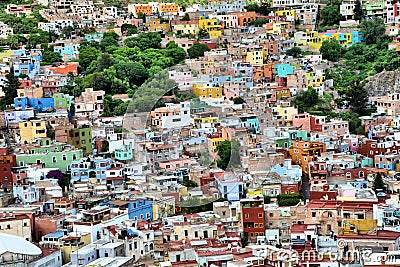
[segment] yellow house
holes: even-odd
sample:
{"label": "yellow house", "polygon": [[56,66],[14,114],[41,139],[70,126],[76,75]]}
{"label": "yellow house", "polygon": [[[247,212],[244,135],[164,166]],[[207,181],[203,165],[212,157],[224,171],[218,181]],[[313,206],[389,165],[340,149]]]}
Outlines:
{"label": "yellow house", "polygon": [[205,18],[204,16],[200,16],[199,21],[199,29],[203,29],[204,30],[208,33],[209,37],[209,39],[214,39],[219,38],[222,34],[222,27],[219,23],[219,22],[217,18]]}
{"label": "yellow house", "polygon": [[79,234],[72,233],[74,234],[63,239],[63,243],[61,244],[60,248],[62,252],[63,262],[65,264],[70,262],[71,260],[71,254],[77,250],[91,243],[91,234],[89,233],[77,233]]}
{"label": "yellow house", "polygon": [[198,239],[217,238],[218,236],[218,230],[217,225],[211,225],[206,223],[198,224],[194,224],[194,222],[190,222],[188,223],[184,223],[174,224],[174,232],[172,236],[171,235],[172,240],[185,240],[185,239],[189,240]]}
{"label": "yellow house", "polygon": [[268,29],[269,26],[267,22],[266,26],[267,28],[267,33],[272,34],[283,35],[281,36],[285,37],[289,34],[290,28],[290,22],[280,21],[282,22],[274,22],[272,25],[272,30]]}
{"label": "yellow house", "polygon": [[217,137],[215,138],[211,138],[207,140],[209,140],[208,142],[210,154],[213,155],[216,153],[217,153],[217,148],[218,144],[226,140],[222,137]]}
{"label": "yellow house", "polygon": [[29,120],[31,121],[20,122],[19,124],[20,136],[20,142],[23,143],[30,143],[34,141],[34,139],[39,138],[45,138],[46,136],[46,124],[45,120]]}
{"label": "yellow house", "polygon": [[357,219],[349,220],[351,219],[347,219],[343,221],[343,227],[341,230],[343,235],[352,235],[357,234],[355,235],[362,234],[366,234],[377,227],[377,220],[373,219]]}
{"label": "yellow house", "polygon": [[322,86],[323,82],[323,73],[319,71],[315,72],[308,72],[306,75],[306,87],[318,87]]}
{"label": "yellow house", "polygon": [[343,33],[337,32],[333,34],[332,35],[332,39],[334,39],[338,41],[343,47],[348,47],[348,44],[353,42],[351,33]]}
{"label": "yellow house", "polygon": [[290,107],[292,106],[286,107],[282,107],[281,105],[277,105],[276,110],[279,114],[280,116],[284,118],[285,122],[291,122],[292,120],[293,115],[298,114],[298,111],[296,107]]}
{"label": "yellow house", "polygon": [[294,17],[295,15],[295,10],[279,10],[274,13],[276,14],[274,15],[279,16]]}
{"label": "yellow house", "polygon": [[211,125],[212,125],[220,120],[219,119],[218,117],[205,117],[203,118],[199,117],[195,117],[194,119],[194,123],[196,128],[202,128],[201,126],[206,124]]}
{"label": "yellow house", "polygon": [[264,55],[263,50],[260,46],[260,49],[255,49],[252,51],[246,53],[246,62],[247,62],[253,65],[262,65],[264,62]]}
{"label": "yellow house", "polygon": [[262,189],[250,189],[249,187],[246,194],[248,199],[249,198],[254,199],[258,197],[263,198],[263,193]]}
{"label": "yellow house", "polygon": [[177,24],[173,25],[173,31],[176,33],[187,35],[191,34],[196,35],[199,33],[199,25],[197,21],[176,21],[175,23]]}
{"label": "yellow house", "polygon": [[223,96],[223,91],[221,87],[206,86],[206,85],[199,83],[201,84],[193,84],[193,92],[197,97],[202,98],[222,98]]}
{"label": "yellow house", "polygon": [[146,26],[149,30],[150,31],[154,32],[159,31],[163,31],[161,32],[165,33],[170,31],[170,24],[167,20],[167,22],[160,22],[162,21],[158,18],[152,18],[148,23],[147,21]]}
{"label": "yellow house", "polygon": [[171,197],[163,197],[162,199],[155,201],[153,201],[153,207],[152,205],[153,211],[153,220],[157,221],[158,220],[163,218],[164,217],[173,216],[175,213],[175,199],[172,195]]}
{"label": "yellow house", "polygon": [[284,88],[280,87],[278,88],[274,88],[273,91],[275,91],[276,95],[276,99],[279,100],[283,99],[287,99],[291,97],[290,89],[288,88]]}

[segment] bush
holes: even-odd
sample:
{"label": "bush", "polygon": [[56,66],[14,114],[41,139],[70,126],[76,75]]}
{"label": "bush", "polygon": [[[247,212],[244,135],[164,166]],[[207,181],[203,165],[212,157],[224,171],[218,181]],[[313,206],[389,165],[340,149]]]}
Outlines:
{"label": "bush", "polygon": [[281,206],[294,206],[298,204],[299,202],[303,200],[303,198],[302,194],[298,193],[294,194],[281,194],[277,196],[278,205]]}

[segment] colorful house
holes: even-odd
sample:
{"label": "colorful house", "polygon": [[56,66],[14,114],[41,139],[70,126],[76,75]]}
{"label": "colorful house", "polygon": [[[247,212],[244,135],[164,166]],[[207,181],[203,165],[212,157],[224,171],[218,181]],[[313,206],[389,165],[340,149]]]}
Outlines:
{"label": "colorful house", "polygon": [[64,173],[68,171],[72,162],[78,159],[83,157],[82,150],[66,149],[67,146],[64,144],[51,144],[48,138],[42,138],[37,141],[38,146],[32,147],[29,148],[29,153],[19,154],[16,155],[16,161],[19,167],[26,166],[33,164],[40,164],[44,167],[49,168],[57,168]]}
{"label": "colorful house", "polygon": [[57,93],[53,95],[54,103],[54,108],[57,109],[69,109],[72,103],[74,97],[67,94],[59,93]]}
{"label": "colorful house", "polygon": [[161,21],[161,19],[157,18],[152,18],[147,22],[146,23],[146,27],[150,30],[148,31],[157,32],[161,32],[165,33],[170,31],[170,25],[169,21]]}
{"label": "colorful house", "polygon": [[199,29],[202,29],[206,31],[209,39],[214,39],[219,38],[222,34],[222,27],[220,24],[219,20],[216,18],[210,18],[207,16],[200,16],[198,23],[199,23]]}
{"label": "colorful house", "polygon": [[193,93],[198,97],[201,99],[208,98],[222,98],[223,96],[223,89],[218,86],[214,86],[202,83],[196,83],[198,84],[193,84]]}
{"label": "colorful house", "polygon": [[79,127],[81,128],[76,128],[70,129],[68,134],[67,137],[67,143],[68,143],[77,148],[82,149],[85,155],[93,153],[92,152],[92,128],[88,127]]}
{"label": "colorful house", "polygon": [[129,219],[139,221],[143,220],[147,221],[151,221],[153,218],[153,202],[152,200],[144,199],[137,199],[129,202],[128,209],[128,213]]}
{"label": "colorful house", "polygon": [[112,160],[109,158],[80,158],[79,161],[75,161],[71,162],[70,166],[71,174],[71,181],[77,181],[79,180],[84,181],[88,181],[90,177],[97,180],[97,181],[106,179],[106,175],[105,171],[112,167]]}
{"label": "colorful house", "polygon": [[179,5],[174,3],[163,3],[158,5],[158,10],[161,16],[166,15],[177,15],[179,12]]}
{"label": "colorful house", "polygon": [[31,121],[21,122],[19,124],[19,130],[20,142],[23,143],[30,143],[34,141],[39,138],[45,138],[47,130],[46,129],[46,121],[44,120],[29,120]]}
{"label": "colorful house", "polygon": [[295,20],[295,15],[296,11],[294,10],[290,10],[284,9],[286,10],[277,10],[275,13],[276,16],[282,17],[286,17],[286,21],[294,22]]}
{"label": "colorful house", "polygon": [[293,74],[294,72],[294,67],[289,64],[275,64],[274,67],[274,72],[276,76],[281,78],[285,77],[289,74]]}
{"label": "colorful house", "polygon": [[180,35],[189,35],[191,34],[196,36],[198,34],[199,30],[199,25],[198,21],[174,21],[174,23],[172,26],[173,31],[177,34]]}

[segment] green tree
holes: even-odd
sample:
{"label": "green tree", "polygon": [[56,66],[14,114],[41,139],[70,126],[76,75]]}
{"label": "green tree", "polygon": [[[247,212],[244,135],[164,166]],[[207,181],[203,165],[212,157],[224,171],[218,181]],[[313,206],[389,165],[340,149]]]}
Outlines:
{"label": "green tree", "polygon": [[375,177],[373,183],[372,188],[374,191],[378,191],[376,190],[380,189],[384,190],[385,188],[385,184],[383,180],[382,175],[380,172],[378,172]]}
{"label": "green tree", "polygon": [[203,28],[200,28],[198,34],[198,39],[203,39],[207,37],[208,36],[208,32]]}
{"label": "green tree", "polygon": [[147,50],[145,49],[151,48],[160,49],[161,47],[161,42],[162,40],[160,34],[155,32],[143,32],[136,37],[132,37],[128,38],[124,41],[125,46],[132,48],[136,46],[137,47],[142,50]]}
{"label": "green tree", "polygon": [[340,19],[341,18],[340,9],[341,1],[339,0],[328,0],[327,5],[320,11],[322,21],[321,26],[326,26],[339,25]]}
{"label": "green tree", "polygon": [[187,50],[187,51],[190,58],[198,58],[204,56],[204,52],[208,51],[210,50],[208,46],[202,43],[196,42]]}
{"label": "green tree", "polygon": [[377,44],[385,42],[387,40],[386,29],[383,19],[379,18],[376,18],[372,20],[365,20],[361,22],[361,30],[363,33],[363,39],[366,45],[374,44]]}
{"label": "green tree", "polygon": [[86,68],[90,65],[90,63],[97,60],[101,53],[99,50],[93,47],[89,46],[90,47],[84,47],[79,49],[79,65],[85,72]]}
{"label": "green tree", "polygon": [[341,49],[342,49],[338,41],[334,39],[330,39],[332,40],[324,40],[322,43],[320,50],[320,52],[323,58],[328,60],[331,61],[337,61],[340,59],[341,55]]}
{"label": "green tree", "polygon": [[62,62],[62,59],[59,53],[51,51],[44,51],[42,57],[42,63],[43,65],[55,63],[53,62]]}
{"label": "green tree", "polygon": [[118,47],[118,41],[119,37],[118,34],[113,31],[109,31],[111,32],[105,32],[103,35],[103,37],[99,45],[100,49],[102,49],[102,51],[105,51],[107,47],[111,47],[114,46]]}
{"label": "green tree", "polygon": [[136,26],[131,24],[126,24],[126,23],[121,25],[121,33],[127,36],[129,36],[137,33],[138,31],[137,27]]}
{"label": "green tree", "polygon": [[173,59],[173,63],[176,64],[177,64],[184,60],[187,55],[186,51],[182,48],[181,48],[173,41],[172,41],[167,44],[165,49],[161,50],[164,52],[164,55]]}
{"label": "green tree", "polygon": [[98,58],[97,63],[97,71],[100,72],[112,66],[113,64],[113,62],[111,58],[110,54],[106,53],[104,53]]}
{"label": "green tree", "polygon": [[361,21],[363,19],[364,15],[362,5],[360,0],[356,0],[355,2],[355,6],[353,10],[354,15],[354,19],[357,20]]}
{"label": "green tree", "polygon": [[229,168],[235,167],[240,165],[240,145],[239,141],[235,140],[227,140],[220,142],[217,146],[217,151],[219,158],[217,162],[218,167],[219,167],[224,170],[228,169]]}
{"label": "green tree", "polygon": [[299,47],[295,46],[296,47],[291,48],[286,51],[286,55],[290,56],[294,56],[292,57],[297,58],[301,56],[302,52],[302,51]]}
{"label": "green tree", "polygon": [[366,90],[364,81],[356,80],[352,82],[352,83],[349,87],[346,93],[346,98],[350,105],[352,111],[356,113],[361,116],[366,115],[367,109],[366,105],[369,100],[367,88]]}
{"label": "green tree", "polygon": [[245,100],[241,97],[240,96],[238,97],[233,98],[233,100],[234,104],[241,104],[245,103]]}
{"label": "green tree", "polygon": [[139,62],[123,62],[119,63],[114,65],[114,66],[116,70],[116,77],[122,80],[126,79],[132,84],[139,85],[143,83],[147,78],[147,72],[143,65]]}
{"label": "green tree", "polygon": [[318,92],[314,89],[316,88],[309,87],[308,89],[302,92],[298,95],[295,98],[293,102],[294,102],[295,106],[297,106],[299,112],[304,113],[302,112],[307,112],[317,104],[319,100]]}
{"label": "green tree", "polygon": [[21,84],[18,79],[18,78],[14,76],[14,70],[12,67],[10,71],[5,77],[6,79],[4,89],[3,87],[3,91],[5,95],[3,101],[4,99],[5,104],[9,105],[14,103],[14,98],[17,97],[17,90]]}
{"label": "green tree", "polygon": [[250,24],[255,26],[256,27],[261,27],[267,23],[269,22],[269,20],[265,18],[258,18],[250,22]]}
{"label": "green tree", "polygon": [[140,12],[139,11],[138,18],[138,19],[142,19],[143,23],[146,23],[146,15],[144,13]]}
{"label": "green tree", "polygon": [[181,20],[184,21],[190,21],[190,17],[188,13],[185,13],[184,18],[183,16]]}

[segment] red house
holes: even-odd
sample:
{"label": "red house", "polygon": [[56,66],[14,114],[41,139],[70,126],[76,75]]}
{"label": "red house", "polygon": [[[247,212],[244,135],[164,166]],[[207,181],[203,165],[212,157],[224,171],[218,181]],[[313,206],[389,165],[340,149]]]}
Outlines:
{"label": "red house", "polygon": [[16,156],[8,153],[8,148],[0,148],[0,188],[4,189],[6,191],[11,191],[12,189],[12,168],[16,166]]}
{"label": "red house", "polygon": [[264,206],[263,199],[242,199],[240,201],[242,212],[242,219],[243,233],[245,238],[251,242],[255,242],[258,236],[265,236],[265,221]]}

